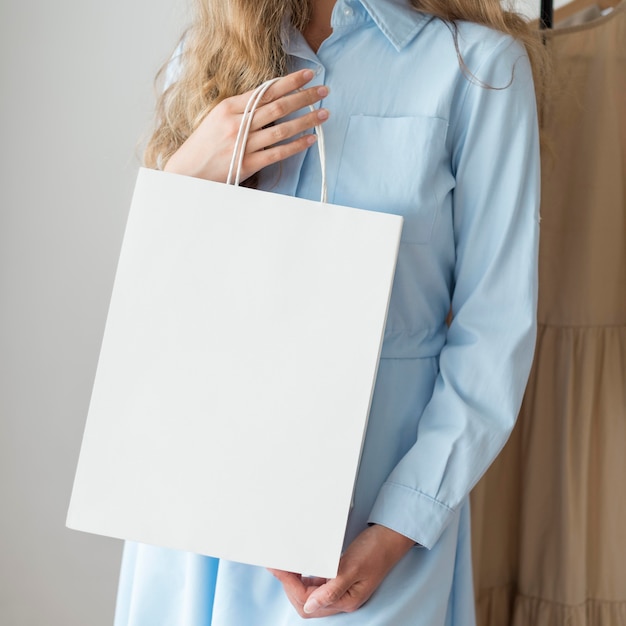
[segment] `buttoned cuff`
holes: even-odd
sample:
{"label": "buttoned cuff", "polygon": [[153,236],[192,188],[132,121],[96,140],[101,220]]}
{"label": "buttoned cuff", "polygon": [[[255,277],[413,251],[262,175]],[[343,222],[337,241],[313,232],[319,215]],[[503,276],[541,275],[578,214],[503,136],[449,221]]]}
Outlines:
{"label": "buttoned cuff", "polygon": [[433,547],[455,514],[454,510],[442,503],[420,492],[396,483],[386,482],[380,490],[369,517],[368,522],[372,524],[380,524],[414,540],[415,542],[428,549]]}

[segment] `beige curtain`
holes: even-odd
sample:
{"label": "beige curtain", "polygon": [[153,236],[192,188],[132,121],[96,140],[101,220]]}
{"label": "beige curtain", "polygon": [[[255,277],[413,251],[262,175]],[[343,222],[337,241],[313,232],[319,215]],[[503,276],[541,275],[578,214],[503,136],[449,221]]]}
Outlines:
{"label": "beige curtain", "polygon": [[473,545],[478,626],[626,626],[626,0],[606,15],[587,11],[582,24],[558,28],[546,35],[555,68],[553,85],[543,107],[543,125],[550,143],[542,156],[542,189],[539,301],[539,331],[535,360],[518,423],[507,446],[472,494]]}

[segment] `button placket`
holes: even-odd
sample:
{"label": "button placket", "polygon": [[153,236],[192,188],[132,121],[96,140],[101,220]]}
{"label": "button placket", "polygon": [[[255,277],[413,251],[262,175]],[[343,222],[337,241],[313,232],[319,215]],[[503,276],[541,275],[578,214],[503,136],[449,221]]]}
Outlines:
{"label": "button placket", "polygon": [[335,11],[332,20],[334,26],[346,26],[352,23],[356,11],[349,0],[339,0],[335,8]]}

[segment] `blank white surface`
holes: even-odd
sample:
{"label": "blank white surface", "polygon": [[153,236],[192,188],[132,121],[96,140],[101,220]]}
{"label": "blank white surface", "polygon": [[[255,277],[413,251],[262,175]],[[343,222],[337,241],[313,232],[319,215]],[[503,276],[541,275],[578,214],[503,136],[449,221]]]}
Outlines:
{"label": "blank white surface", "polygon": [[336,574],[381,345],[402,224],[400,216],[340,207],[144,169],[140,170],[117,273],[68,520],[70,527],[264,566],[331,577]]}

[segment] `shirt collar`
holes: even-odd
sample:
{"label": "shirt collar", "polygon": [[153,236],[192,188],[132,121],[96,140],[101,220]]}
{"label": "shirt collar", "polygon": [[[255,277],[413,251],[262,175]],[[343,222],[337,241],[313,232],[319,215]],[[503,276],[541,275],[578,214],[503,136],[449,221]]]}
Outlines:
{"label": "shirt collar", "polygon": [[433,17],[418,11],[412,6],[409,0],[359,0],[377,26],[395,48],[400,52],[424,27]]}
{"label": "shirt collar", "polygon": [[[410,4],[410,0],[337,0],[337,3],[349,4],[353,6],[360,4],[376,25],[397,51],[400,51],[410,43],[432,18],[432,16],[418,11]],[[290,53],[301,54],[306,46],[303,42],[299,42],[299,37],[295,35],[293,27],[287,18],[283,26],[282,38],[284,47]]]}

